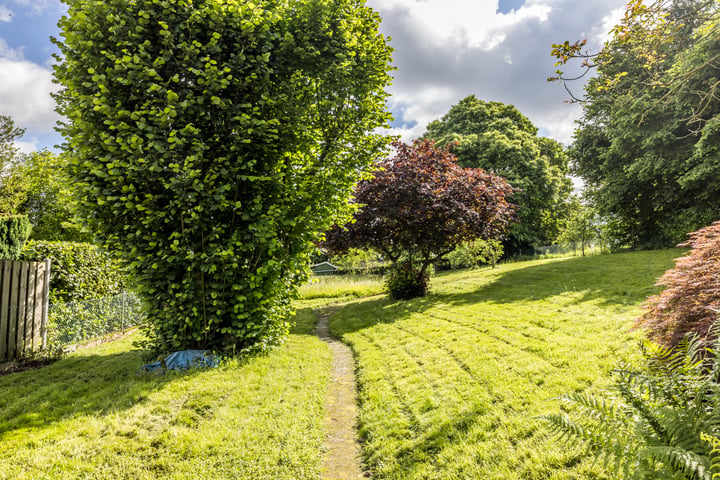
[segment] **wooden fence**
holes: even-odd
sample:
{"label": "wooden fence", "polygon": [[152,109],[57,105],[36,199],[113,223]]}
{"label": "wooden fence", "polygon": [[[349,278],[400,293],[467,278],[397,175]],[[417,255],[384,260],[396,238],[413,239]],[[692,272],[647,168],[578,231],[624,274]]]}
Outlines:
{"label": "wooden fence", "polygon": [[0,261],[0,362],[16,359],[26,354],[45,348],[50,276],[50,260],[38,262]]}

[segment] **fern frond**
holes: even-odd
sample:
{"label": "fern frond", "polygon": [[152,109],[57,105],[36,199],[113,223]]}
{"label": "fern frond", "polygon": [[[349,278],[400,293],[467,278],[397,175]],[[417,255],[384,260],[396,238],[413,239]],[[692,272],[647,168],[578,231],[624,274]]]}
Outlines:
{"label": "fern frond", "polygon": [[620,417],[620,411],[616,402],[600,397],[578,392],[574,392],[569,394],[564,394],[557,398],[565,404],[580,409],[583,413],[589,416],[599,422],[614,422]]}
{"label": "fern frond", "polygon": [[683,473],[686,478],[694,480],[712,480],[710,459],[693,452],[675,447],[665,446],[647,447],[647,452],[654,460],[667,465],[672,465],[673,468]]}
{"label": "fern frond", "polygon": [[706,434],[707,433],[701,433],[700,438],[704,441],[710,444],[712,448],[710,452],[710,459],[711,463],[710,470],[712,473],[712,480],[720,479],[720,438]]}

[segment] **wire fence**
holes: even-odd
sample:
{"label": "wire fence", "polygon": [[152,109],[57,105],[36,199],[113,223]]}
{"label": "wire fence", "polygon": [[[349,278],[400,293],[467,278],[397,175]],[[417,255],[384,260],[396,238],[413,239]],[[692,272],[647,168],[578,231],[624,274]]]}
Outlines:
{"label": "wire fence", "polygon": [[596,240],[584,243],[576,242],[572,242],[531,248],[521,252],[521,256],[526,257],[540,257],[576,255],[580,255],[584,254],[589,255],[599,254],[606,250],[606,246]]}
{"label": "wire fence", "polygon": [[140,324],[144,318],[139,298],[133,292],[122,292],[121,294],[109,297],[79,302],[60,303],[50,304],[48,314],[47,338],[48,348],[55,350],[70,345],[122,331]]}

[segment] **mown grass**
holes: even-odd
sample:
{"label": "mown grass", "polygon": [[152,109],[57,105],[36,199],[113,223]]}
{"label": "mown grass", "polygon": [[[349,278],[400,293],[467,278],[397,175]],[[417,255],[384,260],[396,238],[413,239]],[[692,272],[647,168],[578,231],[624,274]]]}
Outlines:
{"label": "mown grass", "polygon": [[132,349],[130,338],[82,351],[42,369],[5,375],[0,381],[0,479],[315,479],[319,478],[323,435],[323,419],[331,358],[328,346],[310,334],[316,320],[309,309],[298,312],[298,325],[283,346],[267,356],[252,359],[242,364],[232,360],[215,369],[157,376],[137,373],[143,362],[140,352]]}
{"label": "mown grass", "polygon": [[[80,351],[43,369],[0,376],[0,479],[246,479],[320,479],[324,412],[331,359],[328,347],[312,335],[316,321],[312,308],[332,308],[331,329],[352,347],[356,355],[360,404],[360,428],[366,465],[377,479],[577,479],[606,478],[601,465],[595,464],[578,448],[568,448],[552,440],[537,416],[560,408],[553,398],[564,392],[604,389],[618,360],[633,356],[639,332],[627,332],[645,297],[655,292],[654,282],[681,252],[673,250],[503,264],[497,268],[444,273],[433,279],[432,294],[424,299],[396,303],[379,294],[382,285],[376,278],[365,287],[328,285],[326,292],[298,301],[296,324],[286,344],[269,355],[242,362],[229,361],[216,369],[158,376],[138,374],[142,353],[131,348],[131,338]],[[375,295],[368,298],[347,300],[357,295]]]}
{"label": "mown grass", "polygon": [[604,389],[610,383],[610,372],[620,359],[633,357],[640,333],[627,331],[644,298],[657,291],[653,284],[681,251],[659,251],[503,264],[497,268],[444,274],[433,280],[433,294],[420,300],[398,302],[379,297],[354,301],[335,311],[330,320],[331,331],[350,345],[356,354],[360,405],[360,429],[366,463],[376,479],[578,479],[606,478],[602,466],[593,462],[580,448],[569,448],[553,440],[537,416],[559,409],[554,397],[566,392]]}

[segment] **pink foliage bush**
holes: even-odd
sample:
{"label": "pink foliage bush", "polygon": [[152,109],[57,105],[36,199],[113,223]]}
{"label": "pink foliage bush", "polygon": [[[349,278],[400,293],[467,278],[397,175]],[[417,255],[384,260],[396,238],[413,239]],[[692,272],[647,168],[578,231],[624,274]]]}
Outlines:
{"label": "pink foliage bush", "polygon": [[676,266],[663,274],[657,284],[668,287],[662,292],[648,299],[644,305],[645,313],[635,322],[635,327],[644,327],[650,339],[670,347],[674,346],[690,331],[704,338],[710,336],[710,329],[714,322],[720,315],[720,220],[711,225],[690,234],[690,240],[678,246],[691,248],[690,252],[676,261]]}

